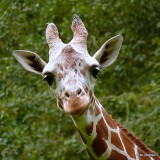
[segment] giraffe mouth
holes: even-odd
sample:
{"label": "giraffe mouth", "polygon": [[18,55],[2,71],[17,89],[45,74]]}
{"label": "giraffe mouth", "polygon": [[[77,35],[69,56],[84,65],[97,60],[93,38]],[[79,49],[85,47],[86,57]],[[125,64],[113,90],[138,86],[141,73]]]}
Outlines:
{"label": "giraffe mouth", "polygon": [[71,115],[78,116],[82,115],[87,110],[89,106],[89,97],[87,96],[83,96],[81,97],[77,97],[71,98],[63,102],[64,110],[65,112]]}

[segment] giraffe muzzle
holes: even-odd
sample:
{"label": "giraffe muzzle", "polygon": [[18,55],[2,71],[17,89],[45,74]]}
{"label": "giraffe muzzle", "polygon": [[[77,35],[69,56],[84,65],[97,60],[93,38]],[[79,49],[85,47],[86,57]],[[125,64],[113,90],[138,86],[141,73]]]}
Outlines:
{"label": "giraffe muzzle", "polygon": [[[63,102],[63,108],[66,113],[73,115],[78,115],[80,116],[82,114],[88,109],[90,101],[89,96],[86,94],[85,94],[81,96],[71,96],[66,98]],[[66,96],[68,96],[67,94]]]}

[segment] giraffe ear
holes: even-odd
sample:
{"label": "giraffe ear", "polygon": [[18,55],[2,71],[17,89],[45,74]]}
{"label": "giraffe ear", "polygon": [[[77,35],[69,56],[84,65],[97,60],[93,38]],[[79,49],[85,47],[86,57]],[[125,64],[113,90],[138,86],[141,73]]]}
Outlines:
{"label": "giraffe ear", "polygon": [[46,62],[43,61],[37,54],[30,51],[21,50],[17,50],[13,52],[13,55],[20,64],[27,70],[31,72],[33,72],[41,75],[44,67],[45,67],[46,63]]}
{"label": "giraffe ear", "polygon": [[109,66],[110,65],[117,59],[122,43],[123,39],[122,35],[118,35],[114,37],[105,42],[99,50],[95,53],[93,57],[100,63],[101,70],[102,69]]}

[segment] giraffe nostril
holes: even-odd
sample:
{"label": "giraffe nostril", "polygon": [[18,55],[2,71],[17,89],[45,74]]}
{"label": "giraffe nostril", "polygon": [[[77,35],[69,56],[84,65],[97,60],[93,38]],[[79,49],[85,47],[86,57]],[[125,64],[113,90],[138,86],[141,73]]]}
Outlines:
{"label": "giraffe nostril", "polygon": [[82,91],[79,87],[79,89],[72,91],[66,90],[65,92],[65,96],[67,99],[73,97],[71,98],[75,97],[80,96],[82,92]]}
{"label": "giraffe nostril", "polygon": [[65,96],[69,98],[69,93],[67,92],[65,92]]}
{"label": "giraffe nostril", "polygon": [[80,89],[77,90],[77,95],[80,95],[82,90]]}

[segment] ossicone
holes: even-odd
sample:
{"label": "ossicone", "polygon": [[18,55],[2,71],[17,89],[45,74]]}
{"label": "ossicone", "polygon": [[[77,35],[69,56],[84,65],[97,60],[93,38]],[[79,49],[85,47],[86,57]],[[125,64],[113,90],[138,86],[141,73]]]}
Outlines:
{"label": "ossicone", "polygon": [[75,14],[72,22],[71,28],[74,34],[73,36],[72,43],[80,44],[84,46],[85,45],[86,47],[87,41],[88,32],[84,24],[78,15]]}
{"label": "ossicone", "polygon": [[53,48],[57,43],[62,43],[61,38],[60,40],[58,30],[55,24],[53,23],[48,23],[48,25],[46,29],[46,39],[49,46],[49,48]]}

